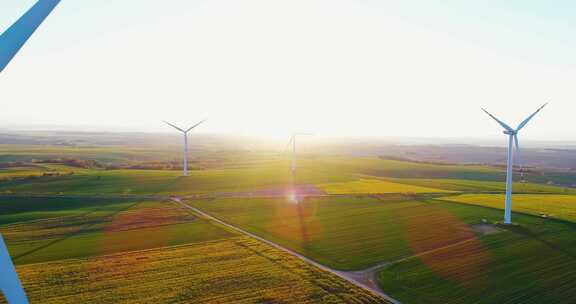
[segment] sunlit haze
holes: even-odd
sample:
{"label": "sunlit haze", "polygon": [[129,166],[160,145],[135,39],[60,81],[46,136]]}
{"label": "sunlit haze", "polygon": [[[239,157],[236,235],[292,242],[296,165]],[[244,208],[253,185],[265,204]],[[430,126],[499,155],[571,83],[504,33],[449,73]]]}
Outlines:
{"label": "sunlit haze", "polygon": [[[118,130],[171,132],[160,120],[167,120],[186,126],[205,118],[210,119],[197,132],[283,136],[294,130],[330,136],[498,137],[501,129],[479,109],[484,107],[514,126],[545,102],[551,103],[523,132],[523,139],[546,140],[576,140],[571,124],[576,98],[573,82],[576,65],[574,2],[508,1],[317,1],[313,0],[271,1],[185,1],[102,0],[98,1],[63,1],[0,77],[0,128],[56,126]],[[4,30],[35,2],[31,0],[3,0],[0,6],[0,31]]]}

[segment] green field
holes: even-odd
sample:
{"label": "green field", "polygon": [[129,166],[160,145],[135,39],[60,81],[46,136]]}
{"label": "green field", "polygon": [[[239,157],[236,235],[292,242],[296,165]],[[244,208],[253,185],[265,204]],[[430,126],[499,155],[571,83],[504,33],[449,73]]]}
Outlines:
{"label": "green field", "polygon": [[393,263],[379,272],[378,276],[382,289],[390,295],[406,303],[502,303],[508,301],[512,303],[569,303],[575,295],[576,269],[576,224],[519,214],[513,216],[521,226],[499,227],[487,224],[493,230],[490,234],[476,228],[484,222],[493,223],[501,220],[503,212],[495,209],[431,199],[420,201],[407,200],[400,197],[340,197],[306,199],[300,209],[281,200],[267,199],[222,199],[190,203],[218,217],[259,235],[291,248],[328,266],[346,270],[361,270],[382,262]]}
{"label": "green field", "polygon": [[315,303],[384,303],[384,300],[345,281],[259,242],[239,235],[193,213],[170,201],[138,200],[126,198],[4,198],[0,200],[0,227],[32,303],[109,303],[121,300],[125,303],[140,303],[151,300],[165,302],[255,303],[282,302]]}
{"label": "green field", "polygon": [[306,159],[300,160],[299,164],[299,168],[320,170],[324,172],[349,172],[360,173],[373,176],[391,177],[398,178],[447,178],[456,179],[495,180],[500,180],[505,176],[505,172],[500,169],[480,166],[430,164],[391,160],[384,159],[373,157],[324,157],[326,158]]}
{"label": "green field", "polygon": [[[576,222],[576,195],[561,195],[515,194],[512,201],[514,211],[540,216],[550,217],[560,219]],[[467,194],[458,196],[444,198],[445,200],[468,204],[491,207],[491,208],[504,209],[505,196],[502,194]]]}
{"label": "green field", "polygon": [[[19,194],[63,194],[67,195],[136,194],[157,194],[168,195],[211,194],[225,192],[252,191],[287,185],[291,180],[288,169],[290,163],[286,160],[271,159],[258,161],[246,161],[224,168],[212,168],[191,171],[189,177],[180,177],[180,170],[87,169],[54,164],[35,164],[25,167],[0,169],[0,193]],[[324,158],[320,159],[304,159],[300,161],[296,179],[301,184],[315,185],[332,193],[380,193],[403,192],[440,192],[451,191],[474,192],[482,191],[495,192],[503,191],[503,171],[493,168],[473,166],[439,165],[423,164],[384,160],[376,158]],[[519,183],[514,191],[529,193],[576,193],[573,189],[530,183]],[[59,174],[43,176],[46,172]]]}
{"label": "green field", "polygon": [[[576,241],[573,236],[576,232],[576,224],[543,219],[525,215],[515,214],[514,219],[520,226],[502,227],[499,233],[484,236],[472,241],[463,243],[396,262],[379,273],[380,284],[393,296],[406,303],[571,303],[576,295],[574,284],[576,280]],[[501,218],[501,211],[478,207],[438,202],[443,206],[463,218],[469,218],[471,212],[478,216],[492,220]]]}
{"label": "green field", "polygon": [[[504,192],[506,189],[506,184],[502,181],[482,181],[470,179],[430,179],[426,178],[422,179],[406,178],[396,178],[392,179],[386,179],[386,180],[397,183],[403,183],[411,185],[423,186],[452,191],[463,192],[471,192],[475,193],[482,192]],[[569,194],[576,194],[576,189],[543,184],[531,183],[524,183],[518,182],[513,184],[514,193],[546,193]]]}
{"label": "green field", "polygon": [[[330,197],[308,198],[299,204],[292,203],[284,198],[235,198],[193,201],[189,203],[221,219],[239,226],[249,231],[288,247],[333,268],[344,270],[361,270],[380,263],[412,255],[422,250],[437,248],[475,237],[475,233],[467,226],[465,221],[454,215],[451,211],[439,206],[400,195],[380,197]],[[481,217],[470,217],[467,221],[480,223]],[[416,243],[423,247],[414,247]]]}
{"label": "green field", "polygon": [[22,194],[38,193],[43,194],[136,194],[191,194],[249,190],[287,184],[289,178],[288,174],[281,170],[282,166],[276,165],[274,166],[258,166],[246,168],[217,169],[197,171],[192,171],[190,177],[181,177],[181,171],[141,170],[91,170],[64,176],[41,176],[36,178],[22,179],[16,179],[0,182],[0,192]]}
{"label": "green field", "polygon": [[78,258],[134,250],[138,250],[225,238],[230,234],[170,202],[118,200],[102,199],[63,199],[59,198],[45,199],[5,199],[0,202],[3,211],[10,215],[0,217],[0,222],[5,223],[0,228],[9,247],[15,263],[20,264],[34,263],[71,258]]}
{"label": "green field", "polygon": [[235,236],[230,238],[167,248],[139,251],[75,260],[71,260],[20,266],[18,270],[32,303],[235,303],[370,303],[385,303],[384,300],[348,283],[333,275],[324,272],[278,250],[246,237]]}
{"label": "green field", "polygon": [[412,185],[404,183],[396,183],[382,180],[368,179],[361,179],[355,181],[335,183],[320,184],[319,188],[330,194],[368,194],[391,193],[427,193],[450,192],[446,190],[436,189],[422,186]]}
{"label": "green field", "polygon": [[[575,297],[576,267],[576,194],[573,189],[540,183],[544,174],[530,173],[527,182],[514,184],[513,220],[520,225],[507,227],[497,226],[503,215],[504,172],[501,168],[477,166],[431,164],[386,160],[374,157],[304,157],[299,160],[295,181],[290,177],[288,160],[268,155],[261,158],[214,152],[215,157],[199,159],[188,177],[181,177],[179,170],[150,170],[107,167],[83,168],[56,162],[30,161],[71,157],[118,165],[151,161],[172,161],[176,156],[160,157],[162,149],[123,147],[32,147],[24,152],[17,146],[0,145],[0,161],[27,162],[0,168],[0,228],[33,302],[60,303],[82,302],[109,303],[115,298],[127,303],[139,303],[144,298],[159,302],[185,302],[197,299],[202,302],[227,303],[371,303],[378,301],[366,292],[260,243],[253,241],[198,215],[167,199],[171,195],[186,197],[184,201],[220,219],[300,253],[331,268],[346,271],[360,271],[380,265],[377,277],[383,291],[405,303],[569,303]],[[305,189],[312,189],[313,195],[298,198],[293,182]],[[116,272],[106,273],[103,268],[113,264]],[[562,181],[569,181],[569,175],[561,174]]]}

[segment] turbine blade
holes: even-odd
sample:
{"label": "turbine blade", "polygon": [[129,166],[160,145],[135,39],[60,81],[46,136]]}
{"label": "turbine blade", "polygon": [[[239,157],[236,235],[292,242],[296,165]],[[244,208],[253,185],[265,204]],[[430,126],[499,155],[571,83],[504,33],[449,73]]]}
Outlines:
{"label": "turbine blade", "polygon": [[33,6],[0,36],[0,72],[2,72],[9,63],[48,16],[58,4],[61,0],[40,0]]}
{"label": "turbine blade", "polygon": [[520,148],[519,149],[519,144],[517,135],[514,135],[514,140],[516,151],[519,152]]}
{"label": "turbine blade", "polygon": [[516,132],[520,131],[533,117],[545,107],[548,103],[545,103],[544,105],[540,107],[540,108],[527,118],[517,127]]}
{"label": "turbine blade", "polygon": [[186,133],[187,132],[182,129],[178,127],[173,124],[170,123],[166,121],[162,121],[166,124],[182,132]]}
{"label": "turbine blade", "polygon": [[0,276],[0,289],[4,294],[4,296],[9,303],[28,303],[27,297],[19,279],[16,271],[7,248],[2,238],[2,236],[0,233],[0,269],[2,269],[2,273]]}
{"label": "turbine blade", "polygon": [[513,132],[514,132],[514,129],[513,129],[509,126],[497,118],[486,110],[482,108],[482,110],[497,122],[505,129],[508,131]]}
{"label": "turbine blade", "polygon": [[203,120],[198,123],[187,129],[185,132],[189,132],[191,130],[195,128],[207,120]]}

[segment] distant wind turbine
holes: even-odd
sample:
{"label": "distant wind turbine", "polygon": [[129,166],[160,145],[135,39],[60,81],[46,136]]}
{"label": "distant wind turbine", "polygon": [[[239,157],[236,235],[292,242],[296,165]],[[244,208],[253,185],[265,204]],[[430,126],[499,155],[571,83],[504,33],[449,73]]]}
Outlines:
{"label": "distant wind turbine", "polygon": [[297,162],[296,164],[297,159],[296,140],[298,136],[302,136],[313,135],[309,133],[292,133],[292,134],[286,148],[286,150],[290,148],[291,148],[291,171],[293,178],[296,171],[296,170]]}
{"label": "distant wind turbine", "polygon": [[184,137],[184,142],[183,163],[183,176],[188,176],[188,132],[195,128],[204,122],[206,120],[203,120],[185,130],[177,126],[166,121],[163,121],[163,122],[179,131],[183,133]]}
{"label": "distant wind turbine", "polygon": [[[35,31],[58,4],[61,0],[40,0],[33,6],[12,25],[0,35],[0,73],[2,73],[6,67],[24,45]],[[17,273],[7,248],[0,233],[0,290],[8,303],[12,303],[25,304],[29,303],[25,292],[18,277]]]}
{"label": "distant wind turbine", "polygon": [[503,133],[509,136],[508,148],[507,163],[506,191],[505,206],[505,224],[511,224],[511,212],[512,196],[513,170],[514,159],[513,146],[515,145],[516,149],[516,153],[519,153],[518,133],[521,129],[525,127],[529,121],[547,105],[547,103],[542,106],[536,111],[519,124],[518,127],[514,129],[491,114],[487,110],[483,109],[482,110],[498,123],[498,124],[504,128]]}

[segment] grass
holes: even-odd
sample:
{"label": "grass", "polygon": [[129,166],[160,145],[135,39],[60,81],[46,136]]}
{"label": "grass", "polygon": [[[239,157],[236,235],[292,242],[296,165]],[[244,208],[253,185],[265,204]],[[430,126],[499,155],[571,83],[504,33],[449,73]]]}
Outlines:
{"label": "grass", "polygon": [[[515,212],[520,212],[534,215],[551,217],[576,222],[576,196],[572,195],[562,195],[514,194],[512,201],[512,207]],[[443,198],[446,200],[460,203],[483,206],[499,209],[504,209],[505,196],[501,194],[466,194],[462,195]]]}
{"label": "grass", "polygon": [[[239,163],[235,166],[190,171],[190,177],[180,177],[180,171],[79,169],[56,164],[0,170],[0,193],[31,194],[66,194],[70,195],[95,194],[175,194],[179,195],[250,191],[287,185],[290,181],[288,161],[270,159],[265,161]],[[376,158],[321,158],[321,159],[300,159],[296,180],[301,184],[319,185],[335,193],[381,192],[476,191],[503,191],[503,173],[500,169],[472,166],[436,165],[384,160]],[[520,184],[516,190],[530,192],[572,193],[575,191],[559,187],[536,184]],[[61,176],[41,176],[45,172],[62,172]]]}
{"label": "grass", "polygon": [[[19,194],[67,194],[71,195],[92,194],[202,194],[222,192],[234,192],[255,190],[286,185],[290,180],[288,161],[268,161],[223,169],[193,170],[188,177],[181,177],[181,171],[143,170],[102,170],[98,169],[75,171],[75,175],[57,176],[40,176],[36,178],[7,180],[0,183],[0,192],[5,192]],[[319,183],[349,181],[354,180],[353,172],[343,172],[337,173],[320,169],[316,165],[308,169],[303,169],[297,177],[307,183]]]}
{"label": "grass", "polygon": [[505,176],[505,172],[501,169],[482,166],[462,165],[449,165],[420,163],[390,160],[366,157],[350,158],[337,158],[335,157],[300,161],[300,166],[304,168],[322,168],[336,173],[341,172],[351,172],[380,177],[405,178],[421,178],[436,179],[440,178],[449,179],[466,179],[490,181],[501,181]]}
{"label": "grass", "polygon": [[0,197],[0,226],[14,223],[71,216],[87,216],[91,215],[96,216],[103,213],[112,213],[122,209],[127,208],[135,203],[133,200],[122,198],[73,198],[51,197]]}
{"label": "grass", "polygon": [[[271,158],[215,165],[205,170],[193,170],[190,177],[182,178],[179,171],[79,169],[57,164],[34,164],[0,170],[0,193],[9,193],[0,197],[0,229],[7,241],[33,302],[51,303],[90,302],[97,303],[186,302],[283,303],[371,303],[380,301],[362,291],[270,247],[240,236],[171,203],[133,198],[137,195],[175,195],[236,193],[246,197],[193,200],[188,203],[253,233],[292,249],[330,267],[343,270],[361,270],[385,262],[393,263],[378,274],[384,291],[406,303],[569,303],[576,295],[576,241],[573,236],[576,231],[576,198],[572,189],[533,183],[515,184],[514,209],[514,218],[520,224],[493,235],[483,235],[473,227],[484,219],[491,223],[502,219],[504,181],[504,170],[489,167],[427,164],[368,158],[325,157],[299,159],[296,179],[299,184],[315,186],[334,196],[307,198],[298,204],[286,198],[255,198],[239,192],[286,187],[290,181],[288,161]],[[158,160],[156,150],[110,147],[32,147],[25,149],[0,145],[0,161],[77,157],[121,164],[134,160]],[[528,216],[544,214],[564,221]],[[34,197],[62,193],[67,197]],[[563,182],[569,181],[571,176],[561,175]],[[439,195],[447,195],[440,200],[430,199]]]}
{"label": "grass", "polygon": [[[382,270],[378,276],[381,285],[389,294],[405,303],[572,303],[576,293],[576,242],[573,237],[576,230],[575,224],[550,220],[519,214],[514,214],[519,226],[503,227],[501,233],[486,236],[439,250],[424,253],[418,256],[399,261]],[[437,203],[462,218],[469,217],[472,211],[479,216],[493,220],[502,216],[499,210],[448,203]]]}
{"label": "grass", "polygon": [[[361,270],[382,262],[395,260],[421,251],[440,247],[474,237],[474,233],[463,220],[441,207],[400,195],[390,195],[378,197],[328,197],[308,198],[299,204],[293,203],[283,198],[232,198],[189,202],[215,216],[258,235],[288,247],[330,267],[343,270]],[[479,222],[481,218],[473,217],[467,220]]]}
{"label": "grass", "polygon": [[[115,203],[100,199],[87,202],[80,199],[76,210],[70,207],[70,200],[52,199],[43,203],[40,208],[50,205],[54,210],[48,211],[33,209],[28,205],[29,212],[15,213],[20,221],[15,222],[14,214],[7,215],[10,223],[0,227],[16,264],[34,263],[72,258],[76,258],[189,243],[228,237],[230,234],[207,221],[196,217],[184,209],[169,202],[137,201],[120,200]],[[19,202],[4,201],[1,205],[15,205]],[[44,218],[39,218],[38,214],[44,214]]]}
{"label": "grass", "polygon": [[217,169],[197,171],[191,171],[189,177],[181,177],[181,171],[139,170],[91,170],[67,176],[48,176],[25,180],[17,179],[0,182],[0,192],[5,192],[21,194],[39,193],[44,194],[52,193],[75,194],[189,194],[237,191],[286,184],[289,179],[288,172],[281,171],[278,166],[263,167],[257,166],[247,168]]}
{"label": "grass", "polygon": [[[408,179],[398,178],[386,179],[387,181],[434,188],[451,191],[466,192],[503,192],[507,189],[504,181],[487,181],[458,179],[416,179],[412,178]],[[560,187],[558,186],[530,183],[514,183],[513,187],[515,192],[520,193],[546,193],[569,194],[576,193],[576,189]]]}
{"label": "grass", "polygon": [[369,194],[392,193],[425,193],[444,192],[448,192],[450,191],[438,189],[401,183],[396,183],[382,180],[366,179],[359,179],[361,180],[346,182],[321,184],[317,186],[329,194]]}
{"label": "grass", "polygon": [[293,249],[328,266],[346,270],[359,270],[383,262],[393,263],[378,274],[379,281],[385,292],[405,303],[570,303],[576,294],[576,241],[573,237],[576,232],[576,224],[515,213],[514,217],[521,226],[503,227],[498,234],[484,235],[473,227],[484,220],[490,223],[500,221],[503,213],[496,209],[432,199],[418,201],[398,195],[373,197],[338,197],[306,199],[300,206],[277,199],[220,199],[191,203],[214,215],[254,233]]}
{"label": "grass", "polygon": [[84,259],[19,266],[18,271],[32,303],[235,303],[385,303],[384,300],[346,282],[335,276],[308,265],[304,262],[281,251],[248,238],[239,236],[231,238],[188,245],[111,255]]}
{"label": "grass", "polygon": [[39,160],[46,160],[62,158],[74,158],[95,160],[107,163],[124,163],[133,159],[152,160],[162,160],[169,159],[175,155],[172,150],[147,148],[141,148],[121,146],[80,146],[76,147],[66,146],[42,145],[5,145],[0,144],[0,162],[9,162]]}
{"label": "grass", "polygon": [[41,177],[42,175],[53,174],[65,175],[74,172],[88,172],[88,169],[77,168],[73,168],[68,166],[57,164],[31,164],[14,167],[4,168],[0,168],[0,181],[7,181],[5,180],[28,178],[29,181],[33,177]]}

